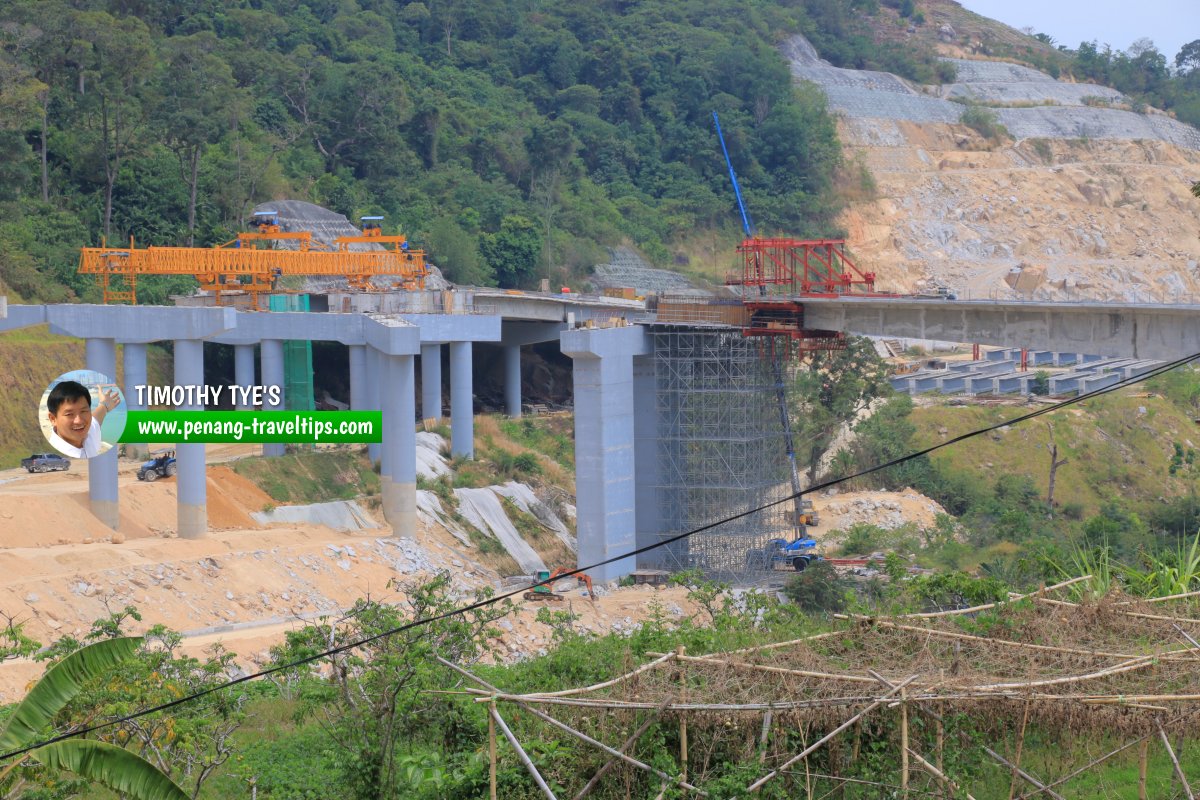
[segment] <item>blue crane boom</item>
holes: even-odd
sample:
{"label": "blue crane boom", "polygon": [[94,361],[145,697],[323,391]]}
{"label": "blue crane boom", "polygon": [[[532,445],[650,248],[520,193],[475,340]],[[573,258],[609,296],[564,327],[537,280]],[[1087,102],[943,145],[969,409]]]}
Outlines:
{"label": "blue crane boom", "polygon": [[749,238],[754,237],[753,226],[745,207],[736,176],[727,148],[720,125],[717,113],[714,109],[713,114],[714,123],[726,162],[741,215],[745,235]]}

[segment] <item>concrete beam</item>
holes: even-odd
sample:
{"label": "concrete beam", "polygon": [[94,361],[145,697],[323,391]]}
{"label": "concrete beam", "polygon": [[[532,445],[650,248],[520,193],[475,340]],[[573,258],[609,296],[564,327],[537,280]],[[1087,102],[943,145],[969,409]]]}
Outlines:
{"label": "concrete beam", "polygon": [[[636,543],[636,499],[634,357],[650,355],[650,340],[640,326],[604,329],[579,329],[564,332],[561,337],[562,351],[574,359],[576,490],[578,514],[578,564],[585,567],[634,550]],[[611,581],[636,569],[633,557],[590,570],[593,579]]]}
{"label": "concrete beam", "polygon": [[551,322],[547,323],[510,320],[503,320],[501,328],[501,336],[500,340],[503,345],[514,345],[521,346],[559,340],[562,332],[568,329],[566,324],[561,322]]}
{"label": "concrete beam", "polygon": [[215,337],[234,328],[237,323],[237,312],[232,308],[117,306],[78,304],[57,304],[46,306],[46,319],[53,333],[81,338],[112,338],[122,343],[137,342],[145,343],[164,340],[199,340]]}
{"label": "concrete beam", "polygon": [[1200,305],[963,301],[922,300],[907,298],[854,298],[810,298],[804,300],[805,323],[811,328],[837,330],[869,335],[978,343],[1005,347],[1093,353],[1109,356],[1171,360],[1200,352]]}
{"label": "concrete beam", "polygon": [[419,328],[421,342],[426,343],[458,341],[478,342],[492,342],[501,340],[501,318],[496,315],[462,314],[400,314],[399,318],[410,324]]}
{"label": "concrete beam", "polygon": [[347,314],[308,312],[237,312],[236,328],[214,339],[221,344],[243,345],[255,344],[265,339],[309,341],[333,341],[348,345],[365,345],[363,329],[365,317],[359,314]]}
{"label": "concrete beam", "polygon": [[7,310],[6,315],[0,318],[0,332],[19,329],[46,323],[46,306],[40,305],[6,305]]}

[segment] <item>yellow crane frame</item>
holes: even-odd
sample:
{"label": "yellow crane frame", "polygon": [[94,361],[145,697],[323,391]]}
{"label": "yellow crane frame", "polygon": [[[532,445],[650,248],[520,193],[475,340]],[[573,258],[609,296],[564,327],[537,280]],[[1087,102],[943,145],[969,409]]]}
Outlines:
{"label": "yellow crane frame", "polygon": [[[78,273],[96,275],[103,294],[103,302],[136,302],[136,284],[140,275],[193,275],[202,287],[213,291],[219,306],[222,290],[239,290],[257,297],[258,293],[272,291],[278,277],[294,275],[344,277],[353,290],[372,291],[371,278],[394,275],[393,289],[421,290],[428,274],[424,250],[404,249],[405,237],[372,235],[339,238],[337,251],[311,249],[312,239],[310,232],[287,233],[271,231],[243,233],[226,245],[210,248],[168,247],[134,248],[132,241],[129,248],[82,248]],[[347,248],[352,241],[394,245],[391,249],[353,253]],[[280,240],[297,240],[300,250],[259,249],[258,243],[271,244]],[[113,278],[123,278],[125,289],[115,288]]]}

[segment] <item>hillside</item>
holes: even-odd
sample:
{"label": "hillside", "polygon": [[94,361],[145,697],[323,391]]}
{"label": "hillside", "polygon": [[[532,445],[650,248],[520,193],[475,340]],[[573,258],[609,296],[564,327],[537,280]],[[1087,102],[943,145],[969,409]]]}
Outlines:
{"label": "hillside", "polygon": [[[17,466],[20,460],[35,452],[42,452],[49,447],[36,422],[38,403],[49,382],[64,372],[85,367],[84,342],[75,338],[50,334],[46,325],[0,334],[0,362],[6,366],[0,380],[0,405],[5,411],[0,417],[0,470]],[[152,347],[147,350],[148,379],[153,383],[168,384],[172,373],[170,355],[160,348]],[[111,376],[119,383],[123,382],[122,347],[117,347],[118,376]]]}
{"label": "hillside", "polygon": [[[1200,131],[1146,104],[1144,95],[1130,95],[1101,84],[1055,79],[1063,53],[1047,62],[1032,44],[1025,52],[993,25],[958,30],[947,23],[937,43],[954,80],[938,86],[907,81],[891,74],[832,66],[806,39],[795,37],[784,47],[797,79],[819,85],[836,114],[847,160],[873,176],[874,195],[853,201],[841,218],[860,262],[870,264],[887,289],[905,292],[934,285],[948,285],[964,298],[996,297],[1065,300],[1086,298],[1140,302],[1193,300],[1199,289],[1196,203],[1189,190],[1200,166]],[[1051,74],[988,55],[1019,53],[1032,62],[1048,64]],[[1081,71],[1086,65],[1082,51],[1064,62]],[[1126,56],[1119,54],[1107,62],[1118,66]]]}

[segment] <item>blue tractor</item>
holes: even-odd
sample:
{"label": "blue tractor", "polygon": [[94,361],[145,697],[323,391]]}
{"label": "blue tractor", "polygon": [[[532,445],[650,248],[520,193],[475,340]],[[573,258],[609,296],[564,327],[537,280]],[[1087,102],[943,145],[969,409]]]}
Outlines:
{"label": "blue tractor", "polygon": [[162,477],[174,476],[177,470],[175,452],[174,450],[167,450],[156,453],[155,457],[143,463],[137,473],[138,480],[152,482]]}

